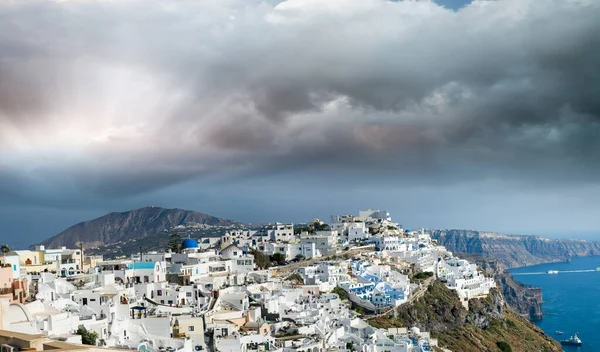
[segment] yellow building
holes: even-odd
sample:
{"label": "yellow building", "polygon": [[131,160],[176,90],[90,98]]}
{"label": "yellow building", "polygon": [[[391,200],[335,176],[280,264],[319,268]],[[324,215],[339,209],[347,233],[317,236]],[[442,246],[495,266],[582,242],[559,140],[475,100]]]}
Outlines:
{"label": "yellow building", "polygon": [[19,257],[20,264],[21,266],[32,265],[39,265],[45,263],[44,256],[44,250],[37,250],[33,251],[29,250],[17,250],[13,252],[15,252]]}

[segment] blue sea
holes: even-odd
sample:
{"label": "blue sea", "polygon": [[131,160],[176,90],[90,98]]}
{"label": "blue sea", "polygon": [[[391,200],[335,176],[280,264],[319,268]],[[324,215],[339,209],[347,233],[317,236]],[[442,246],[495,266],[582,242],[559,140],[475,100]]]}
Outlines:
{"label": "blue sea", "polygon": [[[544,303],[542,307],[544,314],[543,320],[535,323],[556,340],[566,339],[577,331],[582,342],[584,346],[578,347],[563,346],[565,351],[574,351],[583,352],[600,351],[600,272],[593,271],[589,272],[559,272],[563,271],[594,270],[600,266],[600,256],[574,258],[569,262],[538,265],[510,270],[516,279],[525,284],[541,287]],[[548,270],[559,270],[558,274],[546,274]],[[563,331],[563,335],[556,335],[556,330]],[[525,273],[544,273],[542,274],[523,274]]]}

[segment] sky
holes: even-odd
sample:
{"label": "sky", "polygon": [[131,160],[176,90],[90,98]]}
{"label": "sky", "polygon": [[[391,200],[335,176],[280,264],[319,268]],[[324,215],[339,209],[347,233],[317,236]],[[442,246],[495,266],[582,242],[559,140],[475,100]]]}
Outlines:
{"label": "sky", "polygon": [[149,205],[188,209],[245,222],[302,222],[370,208],[389,210],[395,220],[408,227],[458,228],[560,237],[590,237],[600,234],[600,11],[598,0],[391,1],[375,0],[188,0],[174,1],[122,0],[0,1],[0,240],[18,248],[35,243],[83,220]]}

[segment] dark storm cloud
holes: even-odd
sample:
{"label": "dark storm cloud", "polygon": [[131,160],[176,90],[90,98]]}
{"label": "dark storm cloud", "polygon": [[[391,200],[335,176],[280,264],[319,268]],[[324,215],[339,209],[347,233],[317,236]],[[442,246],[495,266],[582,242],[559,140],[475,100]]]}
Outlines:
{"label": "dark storm cloud", "polygon": [[596,1],[561,1],[515,0],[477,1],[455,12],[429,2],[386,2],[378,0],[292,0],[275,4],[253,1],[215,1],[119,1],[5,2],[0,5],[0,180],[8,185],[25,180],[32,192],[6,185],[1,192],[42,197],[110,197],[139,194],[195,178],[222,175],[226,180],[312,170],[305,180],[329,174],[340,185],[365,179],[414,184],[448,184],[505,177],[529,184],[568,184],[574,182],[596,182],[600,174],[600,69],[600,4]]}

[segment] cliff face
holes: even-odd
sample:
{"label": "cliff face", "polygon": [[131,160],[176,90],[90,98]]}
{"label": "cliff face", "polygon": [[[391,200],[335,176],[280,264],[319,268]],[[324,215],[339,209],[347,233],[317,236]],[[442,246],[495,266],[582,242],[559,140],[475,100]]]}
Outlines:
{"label": "cliff face", "polygon": [[438,338],[440,345],[453,351],[498,351],[500,345],[509,345],[512,351],[538,351],[543,352],[562,351],[561,346],[537,327],[511,310],[506,308],[505,299],[501,291],[493,288],[487,298],[469,300],[468,311],[462,306],[456,292],[448,289],[441,282],[436,282],[429,286],[427,292],[415,302],[398,307],[397,318],[378,317],[370,320],[370,324],[376,327],[418,327],[423,330],[431,331],[434,337]]}
{"label": "cliff face", "polygon": [[500,282],[503,294],[509,306],[523,316],[528,318],[533,321],[541,320],[543,316],[541,305],[543,301],[541,288],[525,285],[517,281],[508,273],[503,273],[498,276],[496,281]]}
{"label": "cliff face", "polygon": [[522,316],[532,321],[541,320],[543,316],[541,305],[543,301],[542,296],[542,292],[540,288],[526,285],[519,282],[509,273],[505,271],[504,265],[494,258],[488,258],[478,255],[459,254],[459,256],[477,264],[487,275],[494,277],[509,307]]}
{"label": "cliff face", "polygon": [[498,259],[507,268],[512,268],[552,262],[564,261],[572,257],[579,256],[600,255],[600,242],[570,239],[549,239],[537,236],[528,236],[508,235],[496,233],[467,230],[431,230],[432,237],[438,241],[451,251],[458,253],[476,254]]}
{"label": "cliff face", "polygon": [[233,221],[227,220],[196,212],[179,209],[167,209],[156,207],[146,207],[140,209],[117,213],[111,213],[96,219],[80,223],[69,228],[53,237],[41,242],[48,248],[56,248],[62,246],[75,247],[80,240],[87,247],[96,247],[108,245],[124,240],[139,239],[175,230],[178,227],[193,226],[230,226],[239,224]]}

